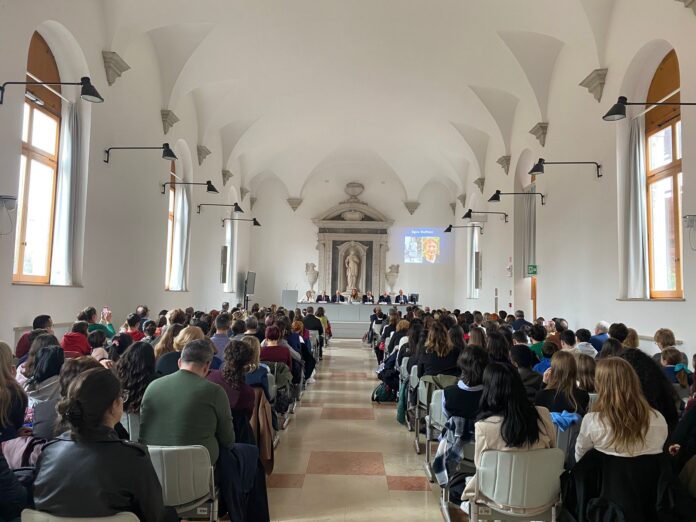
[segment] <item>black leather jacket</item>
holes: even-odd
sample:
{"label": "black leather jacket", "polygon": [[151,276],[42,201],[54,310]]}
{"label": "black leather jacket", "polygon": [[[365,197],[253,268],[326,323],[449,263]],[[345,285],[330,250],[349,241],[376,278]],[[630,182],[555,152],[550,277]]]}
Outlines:
{"label": "black leather jacket", "polygon": [[155,522],[164,519],[162,489],[145,447],[132,442],[120,440],[115,431],[105,427],[86,440],[74,441],[68,432],[46,444],[38,463],[34,485],[34,498],[36,509],[63,517],[107,517],[123,511],[134,512],[142,521]]}

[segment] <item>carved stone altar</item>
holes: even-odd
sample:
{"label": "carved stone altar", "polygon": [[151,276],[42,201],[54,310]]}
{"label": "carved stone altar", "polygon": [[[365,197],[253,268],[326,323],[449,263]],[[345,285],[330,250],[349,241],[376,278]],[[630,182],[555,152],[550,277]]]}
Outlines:
{"label": "carved stone altar", "polygon": [[312,220],[318,228],[318,240],[317,249],[319,254],[317,290],[333,294],[338,290],[347,295],[351,289],[348,279],[352,276],[346,261],[350,256],[350,264],[355,271],[357,264],[356,287],[361,294],[370,291],[376,294],[385,291],[386,257],[388,249],[388,230],[393,222],[358,198],[365,188],[360,183],[349,183],[345,190],[350,197]]}

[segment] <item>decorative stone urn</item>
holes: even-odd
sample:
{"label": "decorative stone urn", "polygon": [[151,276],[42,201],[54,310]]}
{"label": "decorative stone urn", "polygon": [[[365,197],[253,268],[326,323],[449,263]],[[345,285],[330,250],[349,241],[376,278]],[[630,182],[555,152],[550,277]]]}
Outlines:
{"label": "decorative stone urn", "polygon": [[394,265],[390,265],[388,270],[385,275],[386,282],[390,289],[390,293],[394,294],[394,289],[396,285],[397,279],[398,281],[399,269],[400,265],[396,264]]}
{"label": "decorative stone urn", "polygon": [[306,267],[305,272],[308,284],[309,284],[312,291],[314,294],[314,286],[318,279],[319,273],[317,269],[315,263],[306,263]]}

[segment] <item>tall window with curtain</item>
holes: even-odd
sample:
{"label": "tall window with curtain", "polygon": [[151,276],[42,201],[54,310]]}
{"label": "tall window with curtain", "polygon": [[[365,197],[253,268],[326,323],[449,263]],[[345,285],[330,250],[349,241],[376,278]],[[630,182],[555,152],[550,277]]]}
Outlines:
{"label": "tall window with curtain", "polygon": [[[647,203],[647,221],[650,285],[650,297],[655,299],[664,298],[682,298],[684,294],[682,279],[682,234],[681,228],[682,168],[681,114],[679,106],[658,106],[648,111],[645,116]],[[648,100],[653,101],[665,100],[678,102],[680,98],[679,90],[680,86],[679,65],[676,54],[673,50],[664,59],[659,66],[653,78],[648,95]]]}
{"label": "tall window with curtain", "polygon": [[472,299],[479,299],[480,293],[477,283],[477,272],[480,268],[479,230],[479,228],[466,228],[467,238],[467,298]]}
{"label": "tall window with curtain", "polygon": [[[54,227],[60,146],[62,101],[60,95],[60,85],[49,88],[43,86],[27,85],[23,114],[21,155],[19,178],[17,226],[13,272],[13,282],[48,284],[51,278],[51,262],[53,251],[53,231]],[[34,33],[30,45],[27,68],[27,81],[61,81],[54,56],[46,42],[38,33]]]}
{"label": "tall window with curtain", "polygon": [[169,197],[167,239],[167,255],[165,271],[166,275],[165,288],[170,291],[187,291],[187,276],[189,240],[190,210],[190,197],[186,186],[173,184],[181,180],[176,175],[175,165],[173,161],[170,176],[171,183]]}
{"label": "tall window with curtain", "polygon": [[173,184],[177,181],[176,174],[176,168],[175,161],[171,161],[169,193],[168,206],[167,235],[167,243],[165,273],[165,289],[170,290],[170,284],[174,238],[175,212],[176,184]]}

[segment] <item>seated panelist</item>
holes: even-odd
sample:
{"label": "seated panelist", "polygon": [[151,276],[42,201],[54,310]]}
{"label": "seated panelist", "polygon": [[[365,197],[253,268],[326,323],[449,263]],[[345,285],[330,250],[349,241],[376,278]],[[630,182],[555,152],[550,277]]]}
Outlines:
{"label": "seated panelist", "polygon": [[331,302],[334,303],[343,303],[345,302],[345,298],[341,293],[340,291],[336,291],[335,295],[332,297]]}
{"label": "seated panelist", "polygon": [[385,292],[380,296],[379,301],[380,304],[391,304],[391,298],[387,291],[383,291]]}
{"label": "seated panelist", "polygon": [[316,302],[319,303],[326,303],[331,302],[331,297],[327,294],[325,290],[323,290],[322,293],[316,296]]}
{"label": "seated panelist", "polygon": [[399,290],[398,294],[395,298],[395,304],[407,304],[408,302],[408,296],[404,294],[404,290]]}
{"label": "seated panelist", "polygon": [[310,289],[311,290],[307,290],[304,296],[301,300],[300,302],[305,303],[314,303],[315,299],[314,292]]}
{"label": "seated panelist", "polygon": [[371,291],[368,291],[367,293],[363,295],[362,299],[362,303],[365,304],[374,304],[375,300],[373,295]]}

